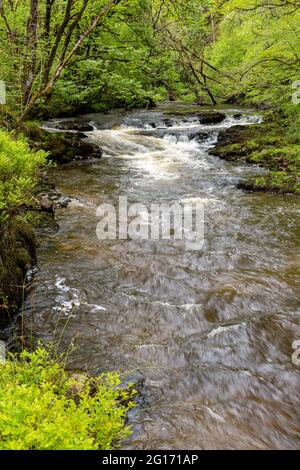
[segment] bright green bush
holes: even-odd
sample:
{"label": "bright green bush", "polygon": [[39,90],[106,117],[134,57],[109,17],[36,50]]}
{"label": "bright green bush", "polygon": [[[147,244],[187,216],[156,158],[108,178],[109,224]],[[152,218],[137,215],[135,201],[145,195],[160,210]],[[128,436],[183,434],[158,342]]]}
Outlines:
{"label": "bright green bush", "polygon": [[13,212],[22,204],[29,204],[32,200],[35,187],[37,183],[40,169],[46,162],[47,154],[43,151],[39,151],[35,152],[30,149],[25,137],[16,137],[12,134],[0,129],[0,221],[7,217],[7,214]]}
{"label": "bright green bush", "polygon": [[86,378],[82,381],[69,375],[64,369],[63,358],[53,359],[47,350],[39,347],[34,353],[23,351],[18,359],[16,355],[9,356],[5,365],[0,365],[0,449],[29,450],[47,449],[54,450],[79,449],[83,450],[110,449],[116,446],[119,441],[130,433],[129,427],[125,425],[125,414],[133,405],[131,399],[134,392],[119,389],[120,379],[116,373],[110,373],[104,374],[94,380]]}

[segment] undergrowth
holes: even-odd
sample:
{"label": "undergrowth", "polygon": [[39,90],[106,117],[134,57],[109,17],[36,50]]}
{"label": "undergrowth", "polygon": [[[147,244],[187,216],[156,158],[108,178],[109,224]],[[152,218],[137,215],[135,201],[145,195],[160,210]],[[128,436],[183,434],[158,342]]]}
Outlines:
{"label": "undergrowth", "polygon": [[125,424],[126,413],[133,405],[134,392],[130,386],[127,390],[121,389],[119,376],[115,373],[106,373],[92,379],[86,375],[71,375],[64,369],[65,357],[57,355],[40,346],[33,352],[22,351],[19,355],[9,354],[6,363],[0,366],[0,449],[29,450],[65,450],[69,449],[80,450],[95,450],[100,449],[107,450],[117,447],[120,441],[130,434],[130,427]]}
{"label": "undergrowth", "polygon": [[47,154],[43,151],[35,151],[31,150],[25,137],[19,136],[17,137],[12,133],[0,129],[0,224],[9,217],[9,214],[15,213],[20,206],[29,204],[33,201],[34,195],[34,191],[37,185],[42,167],[46,164]]}

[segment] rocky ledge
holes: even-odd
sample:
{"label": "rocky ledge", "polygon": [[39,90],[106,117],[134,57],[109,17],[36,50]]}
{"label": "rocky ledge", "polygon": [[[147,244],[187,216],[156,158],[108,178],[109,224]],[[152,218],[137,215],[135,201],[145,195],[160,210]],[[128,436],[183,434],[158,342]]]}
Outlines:
{"label": "rocky ledge", "polygon": [[222,122],[226,118],[226,114],[223,112],[210,109],[206,109],[200,110],[199,107],[192,106],[189,108],[179,108],[175,110],[177,111],[172,110],[164,112],[166,115],[175,116],[176,118],[180,117],[184,120],[186,118],[191,117],[197,117],[200,123],[204,125],[209,125],[218,124]]}
{"label": "rocky ledge", "polygon": [[74,161],[101,158],[103,152],[97,145],[87,141],[87,137],[85,133],[81,131],[73,131],[68,130],[64,131],[49,131],[31,123],[23,124],[22,130],[26,136],[30,139],[33,147],[37,149],[42,149],[48,152],[51,160],[59,164],[65,164]]}
{"label": "rocky ledge", "polygon": [[238,183],[238,188],[248,191],[257,191],[300,194],[300,167],[299,162],[300,148],[300,144],[291,137],[289,137],[289,130],[283,121],[274,121],[269,119],[265,123],[245,126],[240,125],[231,127],[220,132],[216,146],[210,150],[210,154],[231,162],[241,162],[255,164],[268,170],[265,175],[260,175]]}

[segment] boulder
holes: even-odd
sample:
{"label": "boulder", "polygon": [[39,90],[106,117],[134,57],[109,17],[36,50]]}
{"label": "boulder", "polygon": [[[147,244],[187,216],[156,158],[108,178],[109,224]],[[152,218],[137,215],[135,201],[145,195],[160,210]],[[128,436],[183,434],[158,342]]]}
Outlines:
{"label": "boulder", "polygon": [[50,132],[43,130],[42,138],[38,141],[38,146],[49,152],[50,158],[58,163],[69,163],[78,160],[85,160],[95,158],[101,158],[103,152],[97,145],[87,141],[85,134],[81,133],[65,132]]}
{"label": "boulder", "polygon": [[60,164],[69,163],[78,160],[84,160],[96,158],[101,158],[103,152],[99,146],[93,143],[87,141],[87,136],[82,131],[78,132],[64,131],[66,132],[59,131],[55,132],[40,128],[40,127],[32,123],[25,123],[20,128],[24,134],[28,137],[33,148],[46,150],[49,153],[50,159]]}
{"label": "boulder", "polygon": [[66,130],[73,130],[79,132],[89,132],[94,130],[94,129],[92,125],[86,122],[79,122],[75,120],[64,120],[66,121],[61,121],[56,125],[57,129]]}
{"label": "boulder", "polygon": [[202,111],[200,114],[198,111],[197,116],[198,117],[200,123],[205,125],[218,124],[222,122],[225,118],[226,117],[224,113],[216,111]]}

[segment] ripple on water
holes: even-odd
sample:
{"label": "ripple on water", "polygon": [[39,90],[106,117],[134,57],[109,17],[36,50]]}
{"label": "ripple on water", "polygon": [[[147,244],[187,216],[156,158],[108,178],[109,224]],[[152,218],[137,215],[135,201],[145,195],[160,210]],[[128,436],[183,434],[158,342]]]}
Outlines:
{"label": "ripple on water", "polygon": [[[300,338],[300,297],[299,202],[287,196],[242,193],[234,188],[240,177],[261,172],[258,168],[231,164],[215,158],[206,151],[215,144],[219,130],[237,124],[243,125],[259,122],[259,117],[237,110],[228,110],[226,119],[219,125],[200,125],[197,115],[182,117],[171,114],[169,107],[163,106],[154,111],[143,111],[129,114],[91,115],[86,118],[95,128],[86,135],[104,149],[104,159],[84,165],[79,163],[53,170],[59,190],[73,198],[69,206],[57,212],[60,230],[43,238],[39,253],[40,270],[33,279],[25,310],[25,326],[33,329],[35,336],[46,338],[59,337],[65,349],[74,338],[77,347],[72,356],[73,366],[98,372],[107,369],[124,371],[124,379],[140,382],[142,391],[138,407],[129,414],[134,434],[124,444],[124,448],[165,449],[206,449],[235,448],[254,449],[300,448],[300,380],[299,370],[291,363],[292,341]],[[117,202],[120,195],[128,195],[132,202],[152,203],[176,200],[184,204],[204,203],[205,213],[205,245],[201,251],[186,251],[184,243],[168,241],[97,241],[95,207],[102,202]]]}

